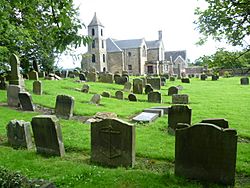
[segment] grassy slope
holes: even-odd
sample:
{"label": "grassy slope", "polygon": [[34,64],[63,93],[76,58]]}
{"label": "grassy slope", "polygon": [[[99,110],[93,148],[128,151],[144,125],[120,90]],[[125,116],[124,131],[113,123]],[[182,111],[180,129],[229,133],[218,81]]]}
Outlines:
{"label": "grassy slope", "polygon": [[[10,119],[21,119],[29,121],[36,113],[18,111],[4,107],[0,107],[0,142],[2,143],[0,149],[0,164],[12,170],[19,170],[30,177],[35,178],[44,178],[56,182],[57,185],[63,187],[91,186],[102,187],[172,187],[201,187],[201,185],[189,181],[174,177],[173,173],[174,149],[174,137],[166,134],[167,120],[166,116],[150,124],[142,124],[136,125],[136,153],[137,161],[134,169],[123,169],[125,168],[111,169],[89,165],[90,143],[90,126],[76,121],[59,120],[62,126],[63,136],[66,152],[66,156],[62,158],[45,158],[38,155],[33,151],[23,151],[14,150],[6,145],[6,132],[5,127]],[[185,89],[180,92],[190,95],[190,106],[193,110],[192,122],[196,123],[205,118],[215,118],[222,117],[228,119],[231,127],[237,129],[240,139],[244,137],[250,139],[250,129],[247,121],[250,108],[250,86],[239,86],[239,78],[229,78],[216,81],[201,81],[196,79],[192,79],[190,84],[182,84],[179,81],[169,82],[162,90],[164,105],[169,105],[171,98],[166,95],[168,87],[172,85],[183,85]],[[81,83],[73,82],[72,80],[54,81],[43,80],[43,84],[45,95],[40,96],[32,95],[34,102],[51,108],[55,106],[56,94],[68,94],[75,97],[75,107],[74,114],[87,116],[92,115],[99,111],[113,112],[117,113],[119,118],[126,120],[133,115],[137,114],[143,109],[152,106],[160,106],[158,104],[143,102],[129,102],[126,100],[122,101],[112,98],[103,98],[100,106],[90,105],[88,102],[93,94],[85,94],[74,90],[74,88],[81,88]],[[238,142],[236,187],[247,187],[250,182],[250,142]],[[91,93],[102,93],[102,91],[110,91],[113,97],[116,90],[121,90],[123,86],[113,84],[95,83],[89,83]],[[6,102],[6,91],[0,91],[0,102]],[[26,87],[32,94],[32,81],[26,81]],[[137,95],[140,101],[144,101],[147,99],[146,95]],[[126,98],[129,93],[125,93]]]}

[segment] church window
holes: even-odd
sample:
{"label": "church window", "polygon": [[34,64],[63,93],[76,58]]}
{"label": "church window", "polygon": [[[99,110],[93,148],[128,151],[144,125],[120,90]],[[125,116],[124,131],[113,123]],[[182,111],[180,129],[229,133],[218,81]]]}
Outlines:
{"label": "church window", "polygon": [[105,64],[106,59],[105,54],[103,54],[103,61]]}
{"label": "church window", "polygon": [[92,61],[93,63],[96,62],[95,54],[92,54]]}
{"label": "church window", "polygon": [[101,29],[101,36],[103,36],[103,29]]}
{"label": "church window", "polygon": [[96,29],[92,28],[92,36],[96,35],[95,34],[95,30]]}
{"label": "church window", "polygon": [[92,43],[92,48],[95,48],[95,40],[93,40]]}
{"label": "church window", "polygon": [[102,48],[104,48],[104,41],[102,39]]}
{"label": "church window", "polygon": [[132,53],[131,55],[131,52],[128,52],[128,56],[131,57]]}
{"label": "church window", "polygon": [[128,65],[128,70],[131,71],[132,69],[132,65]]}

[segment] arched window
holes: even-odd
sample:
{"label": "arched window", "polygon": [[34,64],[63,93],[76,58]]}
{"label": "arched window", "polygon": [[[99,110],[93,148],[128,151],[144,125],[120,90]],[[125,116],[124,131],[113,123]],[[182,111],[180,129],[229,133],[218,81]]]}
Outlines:
{"label": "arched window", "polygon": [[102,48],[104,48],[104,41],[102,39]]}
{"label": "arched window", "polygon": [[95,48],[95,40],[93,40],[92,43],[92,48]]}
{"label": "arched window", "polygon": [[107,61],[106,60],[105,54],[103,54],[103,62]]}
{"label": "arched window", "polygon": [[95,30],[96,29],[92,28],[92,36],[96,35],[95,34]]}
{"label": "arched window", "polygon": [[101,29],[101,36],[103,36],[103,29]]}
{"label": "arched window", "polygon": [[93,63],[96,62],[95,54],[92,54],[92,61]]}

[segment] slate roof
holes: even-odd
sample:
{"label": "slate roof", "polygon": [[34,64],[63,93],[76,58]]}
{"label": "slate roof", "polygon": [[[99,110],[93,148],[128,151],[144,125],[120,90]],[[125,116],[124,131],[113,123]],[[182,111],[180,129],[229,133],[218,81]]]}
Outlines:
{"label": "slate roof", "polygon": [[121,49],[137,48],[141,47],[143,43],[144,39],[143,38],[141,39],[137,39],[121,40],[114,40],[115,44]]}
{"label": "slate roof", "polygon": [[105,27],[103,25],[97,17],[96,15],[96,11],[92,20],[88,26],[88,27],[91,26],[100,26]]}
{"label": "slate roof", "polygon": [[109,38],[107,39],[106,40],[106,48],[107,52],[122,52],[122,51],[113,40],[114,39]]}
{"label": "slate roof", "polygon": [[164,53],[165,57],[166,62],[167,61],[170,61],[170,57],[172,57],[172,61],[174,62],[179,56],[183,58],[185,61],[186,59],[186,50],[181,50],[183,51],[167,51]]}
{"label": "slate roof", "polygon": [[153,49],[160,48],[161,42],[163,41],[159,40],[155,40],[153,41],[146,41],[147,48],[149,49]]}

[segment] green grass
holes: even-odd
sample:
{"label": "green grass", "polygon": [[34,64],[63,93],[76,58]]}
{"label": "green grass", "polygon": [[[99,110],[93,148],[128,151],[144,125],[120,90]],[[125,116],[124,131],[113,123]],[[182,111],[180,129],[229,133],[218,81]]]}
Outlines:
{"label": "green grass", "polygon": [[[174,137],[167,134],[166,130],[167,126],[167,116],[158,119],[154,122],[149,124],[135,124],[136,128],[136,163],[134,168],[108,168],[94,165],[90,163],[90,126],[79,121],[71,120],[64,120],[60,119],[66,153],[62,158],[56,157],[46,158],[35,153],[35,151],[15,150],[8,146],[6,134],[6,126],[10,120],[14,119],[31,121],[32,117],[38,114],[37,112],[23,112],[6,106],[6,91],[0,90],[0,131],[0,165],[14,171],[18,170],[30,178],[40,178],[47,179],[54,182],[59,187],[203,187],[201,183],[180,178],[174,176]],[[190,101],[190,108],[192,108],[192,124],[197,123],[205,118],[226,118],[229,122],[229,126],[236,129],[239,137],[237,150],[236,181],[235,187],[250,187],[250,129],[249,125],[250,99],[250,86],[240,86],[238,77],[233,78],[221,78],[217,81],[213,81],[209,80],[203,81],[193,78],[190,84],[186,84],[182,83],[178,80],[174,82],[168,82],[166,86],[162,87],[161,92],[163,96],[163,104],[151,103],[146,102],[147,95],[137,95],[139,102],[130,102],[127,100],[118,100],[114,98],[102,98],[100,106],[93,105],[88,103],[95,92],[100,94],[104,91],[109,91],[113,97],[117,90],[122,90],[123,86],[114,84],[96,83],[90,82],[90,93],[88,94],[74,90],[82,87],[83,83],[79,83],[72,79],[68,79],[57,81],[42,80],[44,94],[40,96],[32,94],[32,85],[32,81],[25,81],[26,88],[32,95],[34,103],[54,109],[57,94],[65,94],[73,96],[75,100],[74,114],[78,116],[91,116],[98,112],[113,112],[117,114],[119,118],[128,121],[134,116],[146,108],[154,106],[169,106],[171,99],[167,94],[167,87],[181,85],[185,88],[180,93],[189,95]],[[129,93],[125,92],[124,96],[126,99]],[[216,185],[211,185],[211,187],[216,187]]]}

